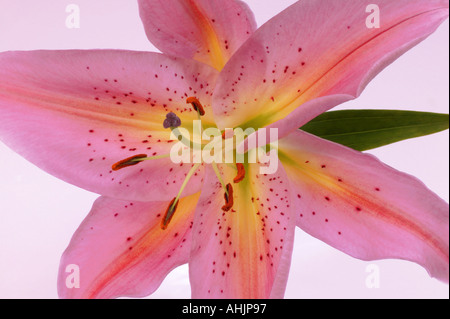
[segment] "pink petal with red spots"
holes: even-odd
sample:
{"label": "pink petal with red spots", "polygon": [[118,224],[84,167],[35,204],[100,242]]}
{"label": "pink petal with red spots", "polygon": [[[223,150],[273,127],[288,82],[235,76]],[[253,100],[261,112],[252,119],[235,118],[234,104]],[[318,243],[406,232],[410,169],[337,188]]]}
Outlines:
{"label": "pink petal with red spots", "polygon": [[160,224],[169,202],[136,202],[124,201],[101,197],[95,202],[93,208],[74,235],[61,260],[58,281],[58,293],[61,298],[113,298],[122,296],[139,297],[147,296],[155,291],[166,276],[172,269],[187,262],[189,257],[193,213],[200,194],[199,193],[181,199],[178,208],[167,229],[162,230]]}
{"label": "pink petal with red spots", "polygon": [[[176,196],[191,165],[173,164],[169,158],[147,161],[114,172],[111,168],[114,163],[137,154],[145,154],[149,157],[168,154],[174,144],[170,140],[170,129],[163,129],[163,122],[168,112],[175,112],[181,119],[183,127],[192,129],[192,120],[197,118],[197,114],[186,102],[187,97],[193,95],[201,100],[206,109],[210,108],[210,98],[217,72],[213,69],[198,62],[172,58],[156,53],[98,50],[94,51],[54,51],[10,52],[0,54],[0,107],[2,114],[2,122],[0,126],[0,137],[7,145],[30,161],[51,174],[72,184],[103,195],[128,200],[169,200]],[[201,168],[193,177],[186,192],[191,194],[199,190],[203,173]],[[212,111],[203,117],[204,125],[212,122]]]}
{"label": "pink petal with red spots", "polygon": [[431,276],[448,283],[449,269],[449,206],[417,179],[387,166],[371,155],[358,152],[338,144],[327,141],[301,131],[298,131],[279,141],[280,151],[280,158],[291,180],[293,191],[293,204],[296,209],[297,225],[313,236],[354,257],[365,260],[395,258],[413,261],[423,266]]}
{"label": "pink petal with red spots", "polygon": [[[213,99],[215,119],[221,129],[229,127],[247,127],[260,128],[276,122],[276,127],[281,128],[290,125],[289,130],[295,129],[336,104],[327,99],[319,103],[306,103],[317,98],[336,95],[339,103],[343,102],[340,98],[344,96],[348,99],[357,97],[371,79],[390,63],[431,34],[448,15],[448,0],[400,0],[396,1],[382,0],[376,2],[380,11],[381,28],[367,28],[366,21],[370,14],[366,12],[366,7],[374,2],[370,0],[352,1],[328,0],[304,0],[297,2],[276,16],[256,31],[230,60],[219,77]],[[281,120],[291,114],[297,120],[287,123]]]}
{"label": "pink petal with red spots", "polygon": [[230,211],[223,211],[221,207],[225,204],[224,191],[210,166],[206,171],[205,185],[198,204],[194,221],[191,257],[189,264],[192,298],[283,298],[290,265],[294,233],[295,218],[291,210],[287,176],[280,165],[277,172],[271,175],[260,175],[258,164],[250,164],[246,167],[246,178],[237,184],[231,181],[236,175],[236,170],[224,165],[220,167],[225,183],[232,183],[234,204]]}
{"label": "pink petal with red spots", "polygon": [[253,32],[256,28],[256,23],[253,14],[250,9],[244,2],[237,0],[139,0],[140,14],[147,36],[152,43],[163,52],[171,55],[194,59],[210,65],[220,71],[232,55]]}

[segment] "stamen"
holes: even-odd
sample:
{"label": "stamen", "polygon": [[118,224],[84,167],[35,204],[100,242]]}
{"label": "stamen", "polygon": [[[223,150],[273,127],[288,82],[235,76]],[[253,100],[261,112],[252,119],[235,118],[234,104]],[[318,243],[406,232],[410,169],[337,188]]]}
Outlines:
{"label": "stamen", "polygon": [[233,189],[231,183],[230,183],[226,185],[226,192],[224,193],[225,205],[222,206],[222,210],[225,211],[229,211],[233,206]]}
{"label": "stamen", "polygon": [[222,139],[224,140],[226,139],[233,138],[233,133],[234,135],[233,129],[225,129],[222,134]]}
{"label": "stamen", "polygon": [[195,172],[201,164],[202,163],[197,163],[191,168],[186,177],[184,181],[176,198],[176,201],[178,201],[178,200],[181,195],[181,194],[188,183],[190,179],[194,174]]}
{"label": "stamen", "polygon": [[[202,148],[202,145],[197,143],[192,142],[189,138],[185,137],[178,127],[181,126],[181,121],[179,117],[174,113],[173,112],[169,112],[166,116],[166,118],[163,123],[164,128],[170,128],[173,134],[174,139],[177,139],[185,145],[190,148],[193,149],[196,147],[200,149]],[[182,130],[186,131],[186,130],[182,128]],[[202,129],[203,131],[203,126]]]}
{"label": "stamen", "polygon": [[201,164],[197,163],[191,168],[186,177],[177,195],[171,202],[165,214],[161,223],[161,229],[166,229],[177,207],[179,200],[180,197],[184,189],[188,183],[190,179]]}
{"label": "stamen", "polygon": [[198,99],[194,97],[188,97],[186,101],[186,103],[192,104],[193,109],[198,112],[199,115],[201,116],[205,115],[205,111],[202,105]]}
{"label": "stamen", "polygon": [[170,222],[176,210],[178,205],[178,201],[176,197],[174,198],[173,198],[168,207],[161,222],[161,229],[165,230]]}
{"label": "stamen", "polygon": [[126,167],[136,165],[140,163],[143,159],[147,158],[147,155],[145,154],[138,154],[140,155],[135,155],[131,157],[124,159],[112,165],[112,170],[116,171]]}
{"label": "stamen", "polygon": [[236,176],[233,180],[234,183],[238,183],[244,179],[245,177],[245,169],[243,164],[241,163],[236,163],[236,166],[238,171]]}
{"label": "stamen", "polygon": [[214,162],[211,163],[211,164],[214,171],[218,179],[222,186],[225,190],[227,193],[227,189],[225,185],[219,170],[216,163]]}

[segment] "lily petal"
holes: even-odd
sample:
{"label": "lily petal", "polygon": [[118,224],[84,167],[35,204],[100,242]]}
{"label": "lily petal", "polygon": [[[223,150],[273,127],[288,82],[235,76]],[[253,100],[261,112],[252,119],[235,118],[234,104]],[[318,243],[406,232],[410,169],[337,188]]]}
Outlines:
{"label": "lily petal", "polygon": [[231,182],[236,175],[236,170],[223,165],[219,166],[225,183],[230,182],[233,188],[233,207],[225,212],[221,208],[224,204],[224,190],[210,167],[206,169],[205,186],[201,195],[194,220],[192,250],[189,268],[192,291],[192,298],[283,298],[289,269],[293,243],[295,221],[290,205],[288,178],[280,165],[276,174],[266,176],[259,174],[259,164],[248,164],[246,168],[246,177],[237,184]]}
{"label": "lily petal", "polygon": [[252,11],[244,2],[237,0],[139,0],[140,15],[148,38],[156,47],[166,54],[194,59],[210,65],[220,71],[232,55],[256,29],[256,23]]}
{"label": "lily petal", "polygon": [[162,230],[160,226],[164,213],[170,202],[136,202],[124,201],[101,197],[95,202],[91,211],[74,235],[61,260],[58,281],[58,295],[63,298],[113,298],[121,296],[140,297],[146,296],[155,291],[166,276],[172,269],[187,262],[189,257],[193,213],[200,194],[198,193],[181,199],[177,209],[167,229]]}
{"label": "lily petal", "polygon": [[362,153],[332,142],[322,139],[299,130],[279,141],[279,156],[291,181],[293,192],[293,204],[296,209],[297,225],[311,235],[354,257],[364,260],[391,258],[405,259],[422,265],[432,277],[448,283],[449,275],[449,206],[421,182],[413,177],[387,166],[371,155]]}
{"label": "lily petal", "polygon": [[[177,194],[191,165],[173,164],[169,157],[145,162],[115,172],[111,168],[114,163],[138,154],[150,156],[168,155],[173,145],[170,140],[170,129],[163,129],[164,117],[170,112],[176,113],[187,127],[192,127],[192,120],[197,118],[197,114],[186,102],[186,96],[195,95],[210,109],[210,97],[217,73],[214,69],[198,62],[172,58],[156,53],[122,51],[97,50],[93,51],[54,51],[10,52],[0,54],[0,108],[2,115],[2,122],[0,126],[0,139],[31,162],[53,175],[68,182],[93,192],[119,199],[147,201],[152,200],[169,200]],[[197,192],[200,187],[202,175],[200,170],[192,179],[185,195]],[[212,122],[212,111],[203,117],[204,125]]]}
{"label": "lily petal", "polygon": [[[296,109],[289,124],[289,131],[299,127],[321,113],[343,101],[342,97],[349,99],[357,97],[371,79],[390,63],[431,34],[448,15],[448,0],[381,0],[376,2],[379,8],[381,23],[379,28],[367,28],[366,21],[370,15],[365,9],[374,2],[370,0],[352,1],[328,0],[305,0],[297,2],[276,16],[257,30],[231,59],[219,76],[213,100],[215,118],[219,128],[244,127],[260,128],[276,122],[276,127],[284,127],[284,119]],[[318,103],[306,103],[312,100],[334,95],[336,101],[324,99]]]}

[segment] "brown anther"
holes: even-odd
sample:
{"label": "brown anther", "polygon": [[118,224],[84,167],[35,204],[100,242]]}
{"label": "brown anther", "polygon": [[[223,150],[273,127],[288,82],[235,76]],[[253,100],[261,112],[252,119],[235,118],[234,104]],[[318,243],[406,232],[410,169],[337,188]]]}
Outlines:
{"label": "brown anther", "polygon": [[161,222],[161,229],[164,230],[167,228],[177,208],[178,204],[179,201],[177,200],[174,206],[174,202],[176,199],[176,197],[172,199],[172,200],[168,206],[168,207]]}
{"label": "brown anther", "polygon": [[192,104],[193,109],[198,112],[200,116],[201,116],[205,115],[205,111],[202,105],[199,100],[195,97],[188,97],[186,101],[186,103]]}
{"label": "brown anther", "polygon": [[116,171],[126,167],[136,165],[140,163],[139,159],[142,159],[147,157],[147,155],[145,154],[138,154],[140,155],[135,155],[128,158],[122,160],[112,165],[112,170]]}
{"label": "brown anther", "polygon": [[233,189],[231,183],[228,183],[226,186],[226,190],[228,190],[224,193],[225,205],[222,206],[222,210],[225,211],[229,211],[233,206]]}
{"label": "brown anther", "polygon": [[235,178],[233,180],[234,183],[238,183],[244,179],[245,177],[245,169],[243,164],[241,163],[236,163],[237,170],[237,174]]}

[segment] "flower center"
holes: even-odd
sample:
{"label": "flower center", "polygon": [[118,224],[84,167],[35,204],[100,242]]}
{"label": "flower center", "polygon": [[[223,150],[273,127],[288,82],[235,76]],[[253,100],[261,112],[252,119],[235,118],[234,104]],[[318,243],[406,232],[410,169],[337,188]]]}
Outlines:
{"label": "flower center", "polygon": [[[169,204],[161,222],[161,229],[166,229],[175,213],[178,205],[181,194],[187,185],[190,179],[194,174],[202,162],[196,163],[189,171],[184,180],[176,197],[173,198]],[[179,129],[182,123],[180,118],[174,112],[169,112],[166,116],[166,118],[163,123],[163,127],[167,129],[170,128],[172,132],[181,141],[189,141],[184,143],[189,149],[202,149],[202,145],[185,138]],[[224,198],[225,202],[221,209],[224,211],[229,211],[233,206],[233,188],[231,183],[225,184],[216,163],[214,161],[210,163],[214,171],[224,190]],[[145,154],[138,154],[122,160],[112,165],[112,169],[116,171],[123,168],[136,165],[143,161],[148,160],[170,157],[170,154],[149,157]],[[192,104],[193,109],[197,112],[199,119],[206,114],[204,107],[196,97],[188,97],[185,103]],[[235,183],[241,182],[245,177],[245,169],[243,163],[236,163],[237,174],[233,181]],[[223,133],[220,142],[223,140],[228,139],[228,134]]]}

